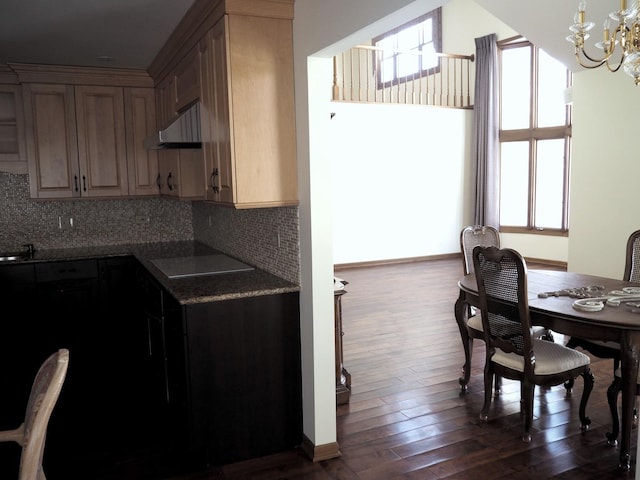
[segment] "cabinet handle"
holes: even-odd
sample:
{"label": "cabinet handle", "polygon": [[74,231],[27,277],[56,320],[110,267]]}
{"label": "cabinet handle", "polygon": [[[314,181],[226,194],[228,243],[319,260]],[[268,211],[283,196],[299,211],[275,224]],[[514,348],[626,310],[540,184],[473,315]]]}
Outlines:
{"label": "cabinet handle", "polygon": [[157,176],[156,181],[156,183],[160,192],[162,189],[162,180],[160,172]]}
{"label": "cabinet handle", "polygon": [[86,176],[84,175],[82,176],[83,182],[83,191],[87,192],[86,183]]}
{"label": "cabinet handle", "polygon": [[170,192],[171,191],[172,191],[174,187],[174,184],[171,182],[172,178],[172,173],[170,172],[167,177],[167,186]]}
{"label": "cabinet handle", "polygon": [[215,168],[212,172],[210,178],[210,182],[213,192],[217,194],[218,192],[219,194],[220,190],[219,186],[217,186],[215,182],[217,176],[218,177],[219,176],[219,172],[218,168]]}
{"label": "cabinet handle", "polygon": [[74,175],[74,182],[75,190],[77,193],[79,189],[78,186],[78,179],[77,175]]}
{"label": "cabinet handle", "polygon": [[147,326],[148,342],[148,351],[149,357],[153,355],[152,349],[151,330],[151,321],[148,314],[146,318],[147,322]]}

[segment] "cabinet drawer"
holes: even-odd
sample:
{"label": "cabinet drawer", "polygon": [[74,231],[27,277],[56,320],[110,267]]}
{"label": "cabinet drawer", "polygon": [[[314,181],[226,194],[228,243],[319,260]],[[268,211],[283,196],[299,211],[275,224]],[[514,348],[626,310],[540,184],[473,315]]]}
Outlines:
{"label": "cabinet drawer", "polygon": [[0,266],[0,285],[3,287],[10,287],[14,284],[26,284],[35,282],[34,268],[33,264],[29,264],[15,265]]}
{"label": "cabinet drawer", "polygon": [[49,262],[39,263],[35,265],[35,271],[37,282],[43,282],[78,279],[85,278],[98,278],[98,264],[96,260],[79,260],[77,261]]}

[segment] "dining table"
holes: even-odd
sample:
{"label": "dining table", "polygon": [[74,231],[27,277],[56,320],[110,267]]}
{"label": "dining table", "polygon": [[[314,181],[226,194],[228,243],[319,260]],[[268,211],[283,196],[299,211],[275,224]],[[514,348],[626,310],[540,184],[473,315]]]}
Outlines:
{"label": "dining table", "polygon": [[[639,360],[640,344],[640,284],[581,273],[554,270],[532,269],[527,271],[527,294],[532,325],[540,325],[563,335],[595,340],[620,342],[620,362],[622,383],[620,448],[619,453],[619,468],[628,472],[631,467],[631,456],[630,451]],[[459,296],[455,304],[455,317],[461,332],[463,344],[469,345],[466,323],[470,305],[479,308],[478,288],[475,275],[471,273],[458,280]],[[470,365],[465,365],[465,374],[468,380]],[[613,376],[605,382],[613,381]]]}

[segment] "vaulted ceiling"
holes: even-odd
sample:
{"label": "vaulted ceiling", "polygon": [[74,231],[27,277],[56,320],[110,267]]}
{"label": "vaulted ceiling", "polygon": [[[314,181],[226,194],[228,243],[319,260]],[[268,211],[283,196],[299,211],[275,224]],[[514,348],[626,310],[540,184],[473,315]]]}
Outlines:
{"label": "vaulted ceiling", "polygon": [[[14,62],[146,69],[177,24],[195,0],[1,0],[0,5],[0,63]],[[528,38],[575,71],[579,69],[573,57],[573,47],[565,40],[579,0],[538,0],[529,2],[509,0],[474,0],[512,28]],[[596,22],[594,37],[599,36],[600,27],[607,13],[619,7],[618,0],[601,0],[589,2],[588,11],[590,19]]]}

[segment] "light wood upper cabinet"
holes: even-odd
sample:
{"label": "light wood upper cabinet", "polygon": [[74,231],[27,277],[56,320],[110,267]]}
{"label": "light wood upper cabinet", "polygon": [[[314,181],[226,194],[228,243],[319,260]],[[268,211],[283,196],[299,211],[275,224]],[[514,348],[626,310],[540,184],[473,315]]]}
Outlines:
{"label": "light wood upper cabinet", "polygon": [[175,88],[176,98],[174,110],[180,112],[197,101],[200,96],[200,53],[197,47],[187,56],[183,59],[176,69],[175,76]]}
{"label": "light wood upper cabinet", "polygon": [[202,133],[207,187],[206,199],[213,202],[232,205],[236,208],[249,208],[294,205],[298,204],[293,73],[292,23],[290,19],[226,14],[201,41]]}
{"label": "light wood upper cabinet", "polygon": [[129,194],[139,196],[160,194],[157,182],[158,172],[158,155],[157,150],[147,149],[144,145],[144,140],[155,132],[156,128],[155,101],[155,93],[153,88],[124,88],[124,102],[128,179]]}
{"label": "light wood upper cabinet", "polygon": [[174,75],[169,75],[164,81],[157,86],[155,90],[156,102],[156,116],[158,129],[163,128],[170,124],[177,116],[177,112],[175,108],[176,102],[176,98],[175,79]]}
{"label": "light wood upper cabinet", "polygon": [[26,141],[31,197],[44,199],[67,198],[90,198],[123,197],[132,195],[155,195],[159,194],[157,185],[158,167],[157,152],[145,148],[143,142],[156,129],[155,112],[155,93],[152,87],[133,87],[89,85],[40,84],[24,83],[23,89]]}
{"label": "light wood upper cabinet", "polygon": [[48,84],[24,84],[23,90],[28,166],[31,198],[66,198],[80,196],[80,185],[81,179],[78,161],[77,136],[74,91],[72,86]]}
{"label": "light wood upper cabinet", "polygon": [[159,159],[159,172],[157,180],[157,184],[161,195],[169,196],[183,199],[196,200],[204,200],[204,191],[202,182],[203,168],[202,149],[167,149],[158,151]]}
{"label": "light wood upper cabinet", "polygon": [[4,171],[17,174],[23,174],[27,173],[26,146],[24,132],[24,124],[23,105],[21,89],[20,85],[12,85],[0,84],[0,171]]}
{"label": "light wood upper cabinet", "polygon": [[128,196],[127,160],[123,88],[119,87],[95,86],[75,86],[75,100],[78,141],[78,160],[81,179],[81,196],[97,197]]}
{"label": "light wood upper cabinet", "polygon": [[205,37],[200,46],[201,50],[202,68],[201,134],[205,161],[206,200],[227,204],[234,204],[234,192],[232,182],[232,158],[228,85],[227,46],[225,20],[218,22]]}

